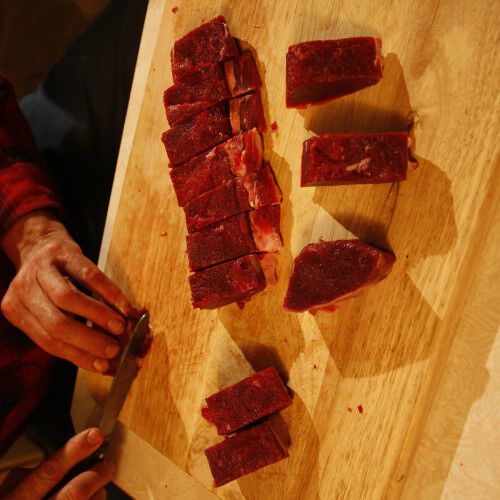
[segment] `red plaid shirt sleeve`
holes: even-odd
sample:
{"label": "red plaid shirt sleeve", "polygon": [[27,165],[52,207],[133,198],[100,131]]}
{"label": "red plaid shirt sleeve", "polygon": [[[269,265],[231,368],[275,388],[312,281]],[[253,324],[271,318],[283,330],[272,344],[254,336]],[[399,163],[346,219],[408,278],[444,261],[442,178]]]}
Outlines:
{"label": "red plaid shirt sleeve", "polygon": [[[36,210],[48,209],[61,213],[61,207],[35,146],[29,126],[18,107],[12,87],[6,79],[0,75],[0,237],[21,217]],[[21,431],[27,418],[43,397],[49,388],[51,373],[52,358],[31,342],[26,335],[10,325],[0,313],[0,455],[5,452]],[[15,273],[14,268],[0,249],[0,300],[4,296]]]}
{"label": "red plaid shirt sleeve", "polygon": [[9,82],[0,75],[0,236],[22,216],[39,209],[51,209],[61,213],[61,207],[35,146],[29,125],[20,111],[15,98],[14,92]]}

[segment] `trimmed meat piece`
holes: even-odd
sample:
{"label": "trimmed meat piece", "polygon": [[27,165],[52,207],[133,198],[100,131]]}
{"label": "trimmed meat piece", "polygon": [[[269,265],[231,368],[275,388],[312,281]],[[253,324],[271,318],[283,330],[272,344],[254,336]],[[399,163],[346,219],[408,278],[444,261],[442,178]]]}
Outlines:
{"label": "trimmed meat piece", "polygon": [[338,303],[349,298],[357,295],[364,289],[384,279],[390,272],[396,257],[389,253],[381,251],[359,240],[335,240],[309,244],[303,248],[299,255],[295,258],[293,271],[284,303],[284,308],[290,311],[301,312],[307,311],[314,313],[321,310],[328,311],[336,310]]}
{"label": "trimmed meat piece", "polygon": [[338,98],[375,84],[382,78],[381,39],[376,37],[359,37],[335,40],[315,41],[300,43],[289,47],[286,57],[286,105],[290,108],[304,108]]}
{"label": "trimmed meat piece", "polygon": [[301,175],[301,186],[335,185],[398,182],[406,179],[408,163],[408,135],[405,131],[391,133],[365,134],[327,134],[311,138],[303,143]]}
{"label": "trimmed meat piece", "polygon": [[254,128],[261,132],[266,131],[266,123],[263,110],[260,92],[254,92],[244,96],[231,100],[229,104],[229,109],[232,133],[236,135],[243,131],[247,131]]}
{"label": "trimmed meat piece", "polygon": [[228,139],[230,135],[229,123],[223,111],[222,106],[217,106],[212,108],[208,109],[197,115],[188,121],[170,129],[164,133],[162,137],[169,159],[173,165],[178,165]]}
{"label": "trimmed meat piece", "polygon": [[224,69],[228,88],[233,98],[261,88],[262,84],[252,53],[247,51],[241,55],[224,63]]}
{"label": "trimmed meat piece", "polygon": [[257,131],[253,130],[245,134],[239,135],[218,146],[207,153],[197,156],[184,165],[174,168],[170,172],[179,205],[183,207],[198,196],[223,184],[238,176],[243,176],[257,172],[261,168],[262,162],[263,148],[261,136]]}
{"label": "trimmed meat piece", "polygon": [[267,281],[259,260],[256,255],[248,255],[189,275],[193,307],[201,309],[214,309],[230,303],[245,300],[266,288]]}
{"label": "trimmed meat piece", "polygon": [[171,52],[171,62],[173,78],[175,83],[188,76],[215,63],[219,63],[239,55],[239,51],[231,34],[223,16],[219,16],[189,32],[183,37],[175,42],[174,46]]}
{"label": "trimmed meat piece", "polygon": [[257,425],[242,431],[209,448],[205,451],[216,487],[218,487],[259,469],[288,457],[287,445],[281,441],[281,437],[286,431],[277,426],[285,426],[284,422],[278,424],[276,416]]}
{"label": "trimmed meat piece", "polygon": [[220,63],[209,67],[193,75],[189,76],[170,87],[164,93],[164,103],[167,119],[171,127],[186,121],[202,111],[231,97],[227,87],[223,69]]}
{"label": "trimmed meat piece", "polygon": [[265,165],[258,173],[248,175],[244,178],[236,178],[219,187],[207,192],[192,200],[184,206],[188,231],[192,233],[204,227],[242,212],[255,208],[261,208],[269,205],[281,203],[282,198],[281,193],[275,182],[274,177],[269,166]]}
{"label": "trimmed meat piece", "polygon": [[216,426],[219,435],[228,435],[273,413],[278,412],[291,405],[292,403],[286,388],[274,367],[270,367],[254,374],[222,390],[206,399],[207,407],[202,409],[202,416]]}
{"label": "trimmed meat piece", "polygon": [[187,251],[191,270],[195,271],[248,254],[259,252],[271,252],[278,251],[282,245],[281,236],[279,227],[280,207],[277,205],[239,214],[224,220],[214,225],[208,226],[198,232],[187,235]]}

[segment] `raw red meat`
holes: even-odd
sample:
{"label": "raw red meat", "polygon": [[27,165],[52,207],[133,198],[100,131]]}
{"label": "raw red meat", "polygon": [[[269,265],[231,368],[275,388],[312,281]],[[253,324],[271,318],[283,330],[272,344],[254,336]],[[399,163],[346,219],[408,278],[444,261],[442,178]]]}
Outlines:
{"label": "raw red meat", "polygon": [[395,256],[389,253],[381,251],[359,240],[336,240],[334,241],[324,241],[307,245],[294,260],[294,269],[289,284],[284,303],[285,309],[297,312],[309,311],[314,313],[320,310],[335,311],[339,302],[358,294],[365,288],[382,280],[389,274],[395,260]]}
{"label": "raw red meat", "polygon": [[195,271],[248,254],[259,252],[271,252],[278,251],[282,245],[279,227],[280,209],[279,205],[242,213],[224,220],[187,236],[187,250],[191,270]]}
{"label": "raw red meat", "polygon": [[228,139],[230,135],[229,123],[223,111],[222,105],[205,110],[188,121],[166,131],[162,137],[169,159],[173,165],[178,165]]}
{"label": "raw red meat", "polygon": [[230,98],[231,94],[228,90],[223,69],[220,63],[209,67],[193,75],[189,76],[170,87],[164,93],[164,104],[168,121],[171,127],[186,121],[203,110]]}
{"label": "raw red meat", "polygon": [[266,420],[260,424],[240,432],[209,448],[205,451],[216,487],[221,486],[240,477],[288,457],[289,455],[286,449],[287,445],[280,440],[283,431],[277,428],[276,418]]}
{"label": "raw red meat", "polygon": [[258,258],[254,255],[247,256],[218,265],[193,274],[189,278],[191,290],[193,307],[201,309],[214,309],[230,303],[243,300],[265,289],[267,282]]}
{"label": "raw red meat", "polygon": [[205,418],[216,426],[219,435],[228,435],[273,413],[278,412],[292,404],[286,388],[275,368],[270,367],[252,375],[222,390],[206,399],[207,407],[202,409],[202,414]]}
{"label": "raw red meat", "polygon": [[254,92],[247,95],[231,100],[229,105],[231,126],[233,134],[237,134],[243,131],[247,131],[254,128],[263,133],[266,129],[266,123],[263,110],[260,92]]}
{"label": "raw red meat", "polygon": [[406,179],[408,163],[408,134],[404,132],[365,134],[327,134],[311,138],[303,143],[301,179],[301,186],[335,185],[398,182]]}
{"label": "raw red meat", "polygon": [[190,32],[180,39],[176,41],[171,52],[172,74],[175,83],[185,77],[211,65],[217,63],[222,62],[238,55],[239,51],[231,34],[223,16],[219,16],[198,27]]}
{"label": "raw red meat", "polygon": [[286,58],[286,105],[290,108],[303,108],[341,97],[377,83],[382,77],[381,39],[376,37],[360,37],[335,40],[315,41],[300,43],[289,47]]}
{"label": "raw red meat", "polygon": [[261,88],[262,84],[253,56],[250,52],[245,52],[241,55],[224,63],[224,68],[227,84],[230,92],[233,97],[239,96]]}
{"label": "raw red meat", "polygon": [[249,175],[244,178],[236,178],[219,187],[207,192],[192,200],[184,206],[188,231],[194,232],[214,223],[232,216],[238,213],[252,209],[280,203],[282,198],[269,166],[265,166],[258,173]]}
{"label": "raw red meat", "polygon": [[221,185],[226,182],[238,176],[244,176],[256,172],[261,168],[263,149],[261,136],[256,130],[237,136],[222,144],[207,153],[194,158],[184,165],[172,169],[170,173],[179,205],[182,207],[198,196]]}

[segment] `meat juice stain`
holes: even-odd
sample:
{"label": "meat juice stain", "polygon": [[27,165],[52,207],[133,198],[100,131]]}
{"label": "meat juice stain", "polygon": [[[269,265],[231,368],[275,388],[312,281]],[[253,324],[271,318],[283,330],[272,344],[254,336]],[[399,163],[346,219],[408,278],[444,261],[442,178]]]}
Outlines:
{"label": "meat juice stain", "polygon": [[352,407],[348,407],[347,410],[348,412],[352,413]]}
{"label": "meat juice stain", "polygon": [[178,7],[176,6],[171,9],[171,10],[173,14],[176,14],[178,11]]}
{"label": "meat juice stain", "polygon": [[271,132],[277,132],[279,127],[278,126],[277,122],[275,121],[273,121],[270,126]]}
{"label": "meat juice stain", "polygon": [[162,231],[160,234],[161,237],[166,237],[168,235],[167,231]]}
{"label": "meat juice stain", "polygon": [[360,414],[364,413],[363,412],[363,407],[360,403],[360,405],[358,405],[357,409]]}

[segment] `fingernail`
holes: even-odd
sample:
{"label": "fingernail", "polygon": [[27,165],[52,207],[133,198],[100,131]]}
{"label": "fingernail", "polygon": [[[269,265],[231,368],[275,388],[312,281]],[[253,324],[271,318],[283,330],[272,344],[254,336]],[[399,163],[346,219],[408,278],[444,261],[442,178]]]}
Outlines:
{"label": "fingernail", "polygon": [[113,343],[108,345],[105,350],[105,354],[108,359],[112,359],[116,357],[119,353],[120,349],[118,345],[118,344]]}
{"label": "fingernail", "polygon": [[88,433],[87,434],[87,440],[90,445],[97,445],[103,442],[103,436],[100,430],[99,430],[95,428],[94,429],[90,429]]}
{"label": "fingernail", "polygon": [[109,364],[107,360],[98,358],[93,363],[93,367],[96,371],[101,372],[106,372],[109,368]]}
{"label": "fingernail", "polygon": [[108,323],[108,329],[113,333],[117,334],[122,333],[125,327],[125,325],[124,321],[117,319],[111,319]]}

